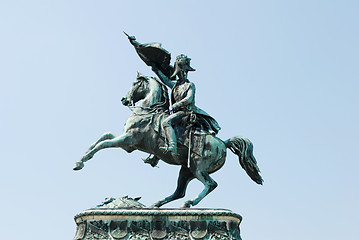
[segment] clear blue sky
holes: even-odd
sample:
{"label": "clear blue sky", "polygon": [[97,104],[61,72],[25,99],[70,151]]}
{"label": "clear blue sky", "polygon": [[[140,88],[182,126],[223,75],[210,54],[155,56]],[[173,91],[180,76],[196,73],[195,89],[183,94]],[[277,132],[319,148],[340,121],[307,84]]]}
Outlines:
{"label": "clear blue sky", "polygon": [[[120,103],[121,97],[127,93],[138,72],[152,76],[150,69],[138,57],[122,31],[135,35],[140,42],[159,42],[175,56],[183,53],[192,58],[192,66],[198,70],[188,76],[196,84],[197,92],[196,99],[197,105],[215,117],[222,127],[219,137],[224,140],[237,135],[245,136],[252,140],[256,157],[265,182],[261,187],[251,181],[239,164],[236,156],[229,152],[225,166],[212,176],[219,184],[218,188],[197,206],[203,208],[227,208],[242,215],[241,233],[244,240],[318,240],[357,239],[359,223],[358,135],[359,131],[358,91],[359,87],[359,2],[354,0],[203,1],[102,1],[86,0],[20,1],[0,1],[0,106],[1,198],[2,214],[0,220],[2,239],[72,239],[75,233],[74,215],[103,201],[105,197],[142,196],[142,203],[149,205],[174,191],[179,168],[161,163],[157,169],[144,164],[140,160],[147,155],[140,152],[129,154],[121,149],[105,150],[99,153],[79,172],[72,171],[73,164],[79,160],[91,143],[108,130],[120,135],[130,111]],[[193,198],[203,188],[199,182],[192,181],[185,199]],[[179,208],[183,199],[168,205]]]}

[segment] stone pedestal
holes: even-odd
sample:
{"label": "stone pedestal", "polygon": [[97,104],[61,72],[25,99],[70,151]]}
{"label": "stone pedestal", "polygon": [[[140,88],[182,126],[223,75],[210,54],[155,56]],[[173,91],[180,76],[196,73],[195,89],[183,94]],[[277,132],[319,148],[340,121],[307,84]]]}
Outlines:
{"label": "stone pedestal", "polygon": [[119,208],[114,206],[110,207],[108,205],[94,208],[84,211],[75,216],[75,221],[77,225],[77,231],[74,240],[107,239],[111,240],[124,239],[174,239],[178,240],[189,239],[230,239],[241,240],[239,227],[242,217],[228,210],[220,209],[166,209],[162,208],[158,209],[154,208],[136,207]]}

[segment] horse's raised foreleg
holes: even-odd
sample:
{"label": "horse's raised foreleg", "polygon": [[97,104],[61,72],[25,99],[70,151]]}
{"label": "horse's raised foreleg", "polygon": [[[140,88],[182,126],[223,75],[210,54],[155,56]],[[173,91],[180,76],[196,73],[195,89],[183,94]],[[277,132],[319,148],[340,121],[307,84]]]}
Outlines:
{"label": "horse's raised foreleg", "polygon": [[194,177],[194,176],[188,168],[184,166],[182,166],[179,175],[177,185],[177,187],[174,193],[171,195],[170,196],[158,201],[151,206],[152,207],[159,207],[167,203],[183,197],[185,196],[186,189],[188,184]]}
{"label": "horse's raised foreleg", "polygon": [[194,174],[197,179],[203,183],[205,187],[203,191],[196,197],[194,199],[185,201],[182,205],[181,207],[186,208],[188,207],[197,205],[201,200],[217,187],[218,184],[209,176],[208,172],[199,170],[197,170]]}
{"label": "horse's raised foreleg", "polygon": [[86,152],[87,153],[91,150],[99,143],[105,140],[112,139],[116,138],[116,137],[113,133],[109,132],[104,134],[96,141],[96,142],[92,144]]}
{"label": "horse's raised foreleg", "polygon": [[79,170],[83,168],[84,166],[84,162],[85,162],[91,159],[94,155],[94,154],[103,149],[108,148],[118,147],[125,148],[134,143],[134,140],[132,136],[124,134],[118,137],[116,137],[112,139],[102,140],[104,141],[98,141],[93,148],[86,153],[75,165],[74,170]]}

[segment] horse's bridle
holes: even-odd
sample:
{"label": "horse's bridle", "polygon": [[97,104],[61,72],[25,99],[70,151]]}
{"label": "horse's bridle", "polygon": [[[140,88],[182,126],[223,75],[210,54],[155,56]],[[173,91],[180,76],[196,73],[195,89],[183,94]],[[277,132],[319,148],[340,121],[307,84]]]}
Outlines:
{"label": "horse's bridle", "polygon": [[[136,115],[141,115],[154,114],[159,112],[158,110],[166,106],[166,100],[163,102],[158,103],[149,107],[147,107],[135,106],[135,104],[133,100],[133,96],[136,91],[142,86],[144,80],[145,81],[147,80],[144,78],[140,78],[135,82],[136,86],[134,86],[128,96],[128,97],[130,104],[126,106]],[[133,112],[134,108],[135,110],[136,108],[140,108],[138,109],[149,111],[146,113],[141,114]]]}
{"label": "horse's bridle", "polygon": [[143,80],[140,80],[140,79],[134,83],[137,85],[133,87],[135,88],[132,88],[132,89],[128,97],[130,104],[128,105],[129,109],[131,107],[135,107],[135,104],[133,100],[133,96],[136,91],[140,88],[143,83]]}

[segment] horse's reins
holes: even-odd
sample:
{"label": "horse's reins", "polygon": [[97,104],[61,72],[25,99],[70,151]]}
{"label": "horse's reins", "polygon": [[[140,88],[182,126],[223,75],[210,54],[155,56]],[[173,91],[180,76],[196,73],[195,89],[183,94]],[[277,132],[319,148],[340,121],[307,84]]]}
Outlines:
{"label": "horse's reins", "polygon": [[[154,114],[158,113],[158,111],[166,105],[166,101],[158,104],[153,105],[149,107],[146,107],[136,106],[132,103],[130,106],[126,106],[133,112],[134,115],[141,115]],[[133,110],[137,108],[143,110],[148,110],[148,112],[146,113],[137,113]]]}

